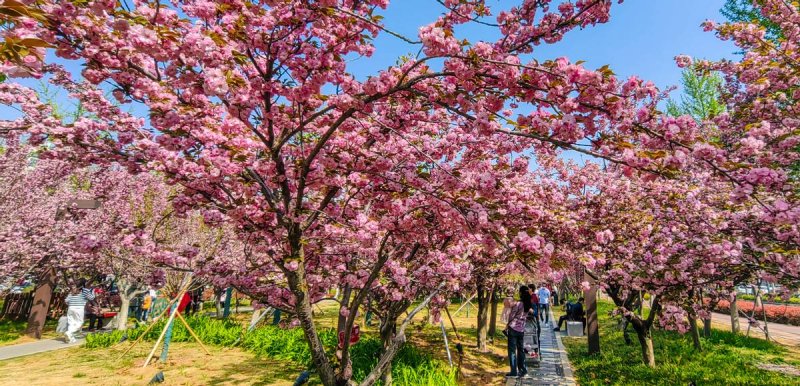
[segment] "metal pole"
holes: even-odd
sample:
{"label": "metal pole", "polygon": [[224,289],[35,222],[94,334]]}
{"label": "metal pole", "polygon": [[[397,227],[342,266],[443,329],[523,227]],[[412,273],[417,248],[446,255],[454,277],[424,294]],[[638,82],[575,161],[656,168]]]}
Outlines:
{"label": "metal pole", "polygon": [[471,303],[469,302],[478,294],[474,294],[468,298],[465,303],[464,303],[458,308],[454,314],[457,316],[462,309],[467,305]]}
{"label": "metal pole", "polygon": [[440,324],[442,332],[444,339],[447,355],[450,367],[452,368],[453,366],[451,354],[449,347],[448,341],[444,324],[443,320],[440,319]]}

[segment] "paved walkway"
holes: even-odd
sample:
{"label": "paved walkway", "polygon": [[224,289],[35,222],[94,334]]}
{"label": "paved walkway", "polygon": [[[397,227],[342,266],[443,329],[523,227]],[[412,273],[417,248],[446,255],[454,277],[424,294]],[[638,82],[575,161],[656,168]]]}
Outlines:
{"label": "paved walkway", "polygon": [[[800,326],[794,326],[768,322],[767,326],[771,338],[780,343],[795,346],[800,346]],[[729,314],[712,313],[712,325],[715,325],[719,328],[730,331],[731,325],[731,319]],[[750,334],[751,337],[765,339],[764,333],[760,328],[751,327]],[[740,316],[739,319],[740,328],[743,334],[746,333],[748,325],[747,319]]]}
{"label": "paved walkway", "polygon": [[538,368],[528,368],[529,374],[526,378],[506,378],[506,386],[527,386],[540,385],[557,386],[576,385],[573,375],[572,368],[567,356],[566,351],[561,341],[561,335],[552,330],[553,318],[551,311],[550,320],[550,324],[543,324],[540,339],[540,346],[541,362]]}
{"label": "paved walkway", "polygon": [[0,360],[6,360],[29,355],[78,346],[82,344],[86,340],[83,338],[77,339],[75,343],[67,344],[60,338],[58,339],[48,339],[27,343],[5,346],[0,347]]}

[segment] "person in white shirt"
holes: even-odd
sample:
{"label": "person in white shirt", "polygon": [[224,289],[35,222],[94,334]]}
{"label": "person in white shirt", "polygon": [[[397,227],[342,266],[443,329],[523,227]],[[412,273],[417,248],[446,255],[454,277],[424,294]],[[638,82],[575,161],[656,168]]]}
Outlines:
{"label": "person in white shirt", "polygon": [[549,307],[551,292],[543,285],[538,289],[537,293],[539,300],[540,316],[540,320],[545,321],[545,323],[549,323]]}
{"label": "person in white shirt", "polygon": [[86,283],[85,279],[81,279],[77,285],[72,288],[65,301],[68,306],[67,313],[67,329],[65,333],[65,343],[76,343],[75,335],[80,331],[84,321],[84,310],[87,303],[95,299],[95,295],[93,290],[86,287]]}

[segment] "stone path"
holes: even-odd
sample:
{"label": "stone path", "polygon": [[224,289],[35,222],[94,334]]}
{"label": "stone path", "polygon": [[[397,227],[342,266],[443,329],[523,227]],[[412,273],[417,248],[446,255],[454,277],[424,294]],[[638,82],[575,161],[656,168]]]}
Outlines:
{"label": "stone path", "polygon": [[75,343],[68,344],[64,342],[62,338],[57,339],[46,339],[33,342],[0,347],[0,360],[6,360],[29,355],[30,355],[73,347],[81,345],[86,340],[83,338],[77,339]]}
{"label": "stone path", "polygon": [[541,362],[538,368],[528,367],[528,376],[524,378],[506,378],[506,386],[531,386],[538,385],[557,386],[576,385],[573,375],[571,365],[567,357],[566,351],[561,341],[561,334],[552,331],[553,317],[551,312],[550,319],[550,324],[542,326],[540,346]]}

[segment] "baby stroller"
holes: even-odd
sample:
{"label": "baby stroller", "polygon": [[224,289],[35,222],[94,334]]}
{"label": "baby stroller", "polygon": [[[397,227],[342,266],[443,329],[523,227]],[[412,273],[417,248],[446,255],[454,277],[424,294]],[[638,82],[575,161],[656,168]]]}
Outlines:
{"label": "baby stroller", "polygon": [[538,368],[540,363],[539,342],[539,336],[541,329],[538,317],[533,316],[526,319],[523,341],[523,347],[526,354],[525,362],[527,366],[532,366]]}

